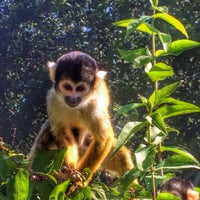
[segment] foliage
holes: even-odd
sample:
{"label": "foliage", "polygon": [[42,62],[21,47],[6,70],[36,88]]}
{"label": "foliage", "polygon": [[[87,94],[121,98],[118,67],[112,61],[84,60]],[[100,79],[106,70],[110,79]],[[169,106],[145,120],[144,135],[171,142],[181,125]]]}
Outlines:
{"label": "foliage", "polygon": [[[190,113],[200,112],[200,108],[193,104],[176,99],[171,96],[181,83],[181,81],[166,85],[159,88],[159,83],[174,75],[173,69],[174,68],[167,63],[162,61],[163,56],[177,56],[187,50],[200,46],[200,43],[192,40],[188,40],[188,34],[183,24],[173,16],[168,13],[167,7],[163,6],[159,6],[158,0],[150,0],[153,12],[153,15],[149,16],[143,16],[138,19],[127,19],[115,23],[117,26],[126,27],[126,37],[128,37],[132,32],[137,31],[150,35],[152,39],[152,43],[151,47],[147,46],[144,48],[129,50],[119,50],[120,55],[127,61],[132,63],[134,67],[144,67],[144,70],[153,83],[154,85],[154,90],[148,98],[139,94],[140,103],[133,103],[125,106],[119,109],[120,114],[126,113],[137,108],[145,107],[146,112],[141,121],[136,121],[128,122],[122,130],[119,136],[117,145],[114,151],[115,154],[126,142],[138,132],[143,133],[143,140],[134,152],[136,166],[138,171],[133,172],[138,174],[140,180],[146,183],[143,189],[148,191],[152,195],[152,199],[156,199],[156,188],[160,181],[166,178],[167,173],[174,172],[178,169],[189,168],[195,168],[200,169],[200,163],[195,157],[185,150],[175,146],[171,147],[164,146],[163,144],[166,138],[170,137],[170,133],[177,132],[179,131],[169,126],[166,121],[169,118]],[[162,32],[155,25],[158,19],[163,21],[163,23],[167,23],[173,27],[182,34],[186,38],[173,41],[171,34]],[[130,183],[130,175],[124,182]],[[134,194],[138,198],[142,198],[140,194]],[[166,156],[162,156],[165,152]],[[132,181],[136,178],[134,177]]]}
{"label": "foliage", "polygon": [[[0,170],[0,200],[34,200],[39,199],[44,200],[48,199],[53,200],[53,199],[74,200],[81,199],[79,200],[100,199],[116,199],[120,194],[115,187],[109,187],[102,183],[94,183],[90,186],[85,186],[83,185],[85,178],[89,175],[89,171],[85,170],[82,174],[77,171],[73,169],[68,169],[64,168],[65,170],[69,170],[71,171],[64,172],[62,168],[63,160],[66,150],[65,148],[59,150],[43,151],[41,150],[37,152],[36,158],[31,165],[32,166],[30,169],[30,161],[27,160],[23,154],[17,154],[13,151],[8,148],[2,141],[0,144],[0,163],[1,161]],[[77,189],[74,192],[73,186]]]}

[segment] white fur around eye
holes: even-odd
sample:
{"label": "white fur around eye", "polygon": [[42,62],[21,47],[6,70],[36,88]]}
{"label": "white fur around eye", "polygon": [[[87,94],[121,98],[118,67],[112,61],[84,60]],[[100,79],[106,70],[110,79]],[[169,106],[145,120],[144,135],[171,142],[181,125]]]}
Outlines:
{"label": "white fur around eye", "polygon": [[61,80],[58,85],[59,90],[64,94],[67,95],[69,93],[73,92],[74,91],[76,87],[74,83],[69,80],[70,81],[66,80]]}

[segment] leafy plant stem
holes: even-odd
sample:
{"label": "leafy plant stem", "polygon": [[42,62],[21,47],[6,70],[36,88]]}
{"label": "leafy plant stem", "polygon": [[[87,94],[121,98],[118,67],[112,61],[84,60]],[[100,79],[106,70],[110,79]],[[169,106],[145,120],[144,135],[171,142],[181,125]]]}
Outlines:
{"label": "leafy plant stem", "polygon": [[154,88],[155,86],[155,91],[159,90],[158,89],[158,81],[155,81],[155,85]]}
{"label": "leafy plant stem", "polygon": [[[162,160],[162,154],[161,149],[162,143],[159,143],[158,146],[158,159],[160,163]],[[161,176],[165,175],[164,174],[162,167],[160,171]]]}
{"label": "leafy plant stem", "polygon": [[151,177],[153,189],[152,200],[156,200],[156,189],[155,185],[156,185],[155,181],[154,172],[154,168],[152,165],[150,169],[151,173]]}
{"label": "leafy plant stem", "polygon": [[[153,59],[152,63],[153,67],[156,63],[156,55],[155,57],[156,49],[156,43],[155,39],[156,41],[155,35],[156,37],[155,33],[152,33],[152,55]],[[150,170],[151,174],[152,183],[153,195],[152,193],[153,200],[157,199],[156,198],[156,187],[154,173],[154,166],[152,165]],[[149,126],[151,126],[149,123],[148,130],[148,136],[149,146],[151,143],[151,127]],[[155,81],[155,83],[154,87],[155,91],[158,90],[158,81]],[[155,21],[154,17],[153,17],[152,22],[152,27],[156,26],[155,25]],[[156,14],[156,11],[154,7],[152,7],[153,9],[153,16]]]}
{"label": "leafy plant stem", "polygon": [[[153,61],[153,65],[157,64],[156,63],[155,53],[156,53],[155,37],[155,33],[152,33],[152,51]],[[155,25],[155,21],[154,17],[153,17],[152,22],[152,27],[156,26]],[[156,11],[153,7],[153,16],[154,16],[156,12]]]}
{"label": "leafy plant stem", "polygon": [[[186,50],[200,46],[200,42],[189,40],[187,32],[180,21],[168,13],[168,8],[165,6],[158,6],[160,0],[149,0],[152,8],[152,16],[142,16],[138,19],[129,19],[120,21],[116,23],[118,26],[127,27],[126,33],[126,37],[136,30],[146,34],[149,34],[151,42],[150,46],[131,50],[119,50],[120,55],[127,61],[131,63],[136,67],[144,67],[144,69],[153,84],[153,91],[148,98],[142,95],[138,95],[142,106],[146,107],[145,117],[145,121],[135,121],[127,123],[120,134],[117,146],[114,151],[116,151],[139,131],[145,128],[145,136],[142,143],[136,150],[134,154],[135,154],[136,165],[139,172],[142,172],[147,187],[143,189],[147,192],[145,196],[154,200],[157,198],[156,189],[164,177],[164,170],[175,173],[175,170],[181,168],[199,168],[199,163],[193,156],[186,152],[182,151],[177,147],[173,148],[168,148],[162,145],[170,132],[174,132],[178,133],[179,131],[170,127],[165,123],[165,119],[167,118],[189,113],[200,112],[200,107],[187,102],[181,101],[170,96],[182,82],[177,82],[160,87],[160,82],[174,75],[173,67],[167,63],[163,62],[161,57],[166,56],[177,56]],[[184,35],[188,39],[177,40],[173,41],[173,37],[168,33],[165,33],[159,30],[159,25],[157,28],[157,19],[166,22]],[[171,151],[176,154],[165,158],[163,157],[163,152]],[[130,106],[125,106],[132,109],[125,109],[125,112],[129,111],[134,108],[135,103]],[[144,192],[135,195],[139,197],[144,194]],[[151,25],[149,23],[151,19]]]}
{"label": "leafy plant stem", "polygon": [[[153,195],[152,193],[153,199],[154,200],[156,199],[156,188],[155,184],[156,186],[155,181],[154,172],[154,168],[153,164],[150,168],[151,178],[153,190]],[[151,145],[151,125],[149,122],[148,127],[148,131],[147,129],[148,133],[147,132],[148,135],[148,144]]]}
{"label": "leafy plant stem", "polygon": [[151,145],[151,126],[149,122],[148,127],[148,131],[147,129],[148,133],[147,132],[148,135],[148,144]]}
{"label": "leafy plant stem", "polygon": [[[152,34],[152,45],[153,61],[153,65],[157,64],[156,63],[156,55],[155,57],[156,47],[155,34]],[[163,144],[159,143],[161,144],[158,144],[158,160],[161,161],[162,161],[162,157],[161,146]],[[158,91],[159,87],[158,85],[159,85],[157,80],[156,79],[154,86],[154,90],[157,91]],[[155,19],[153,16],[152,24],[153,28],[155,24]],[[157,14],[156,13],[156,11],[154,7],[153,9],[153,15]],[[163,176],[163,169],[161,169],[160,172],[161,176]]]}

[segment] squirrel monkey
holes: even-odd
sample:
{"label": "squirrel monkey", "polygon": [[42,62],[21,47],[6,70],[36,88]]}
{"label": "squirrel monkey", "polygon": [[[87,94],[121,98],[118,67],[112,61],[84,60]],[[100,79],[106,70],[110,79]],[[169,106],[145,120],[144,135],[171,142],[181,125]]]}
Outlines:
{"label": "squirrel monkey", "polygon": [[38,148],[51,149],[57,149],[66,146],[67,148],[67,152],[65,157],[64,164],[68,165],[80,171],[88,167],[91,171],[90,177],[88,178],[87,183],[90,181],[94,173],[99,169],[105,169],[116,173],[116,175],[121,175],[125,172],[133,167],[131,156],[129,151],[126,147],[122,147],[117,153],[111,161],[111,155],[115,145],[116,141],[114,137],[114,132],[111,124],[108,110],[110,98],[108,89],[104,79],[106,72],[99,70],[96,62],[93,58],[86,54],[78,51],[74,51],[63,55],[57,60],[57,63],[52,62],[48,62],[49,75],[52,82],[53,82],[53,86],[49,91],[47,97],[47,108],[48,120],[43,126],[34,143],[31,152],[31,159],[34,159],[34,153]]}

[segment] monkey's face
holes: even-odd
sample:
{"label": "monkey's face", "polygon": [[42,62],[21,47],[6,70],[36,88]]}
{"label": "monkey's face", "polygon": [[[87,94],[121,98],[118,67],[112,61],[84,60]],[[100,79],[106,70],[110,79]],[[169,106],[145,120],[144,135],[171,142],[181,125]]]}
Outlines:
{"label": "monkey's face", "polygon": [[66,104],[70,107],[76,107],[82,103],[86,97],[90,92],[91,88],[90,85],[85,82],[81,81],[82,82],[74,83],[73,81],[69,80],[62,80],[61,82],[60,80],[58,87],[64,98]]}
{"label": "monkey's face", "polygon": [[94,91],[97,87],[99,83],[104,77],[106,73],[99,70],[96,62],[93,58],[86,54],[78,51],[74,51],[63,55],[57,60],[57,63],[51,62],[47,63],[49,71],[50,78],[53,83],[55,88],[58,93],[64,100],[69,107],[76,107],[87,103],[93,97]]}

